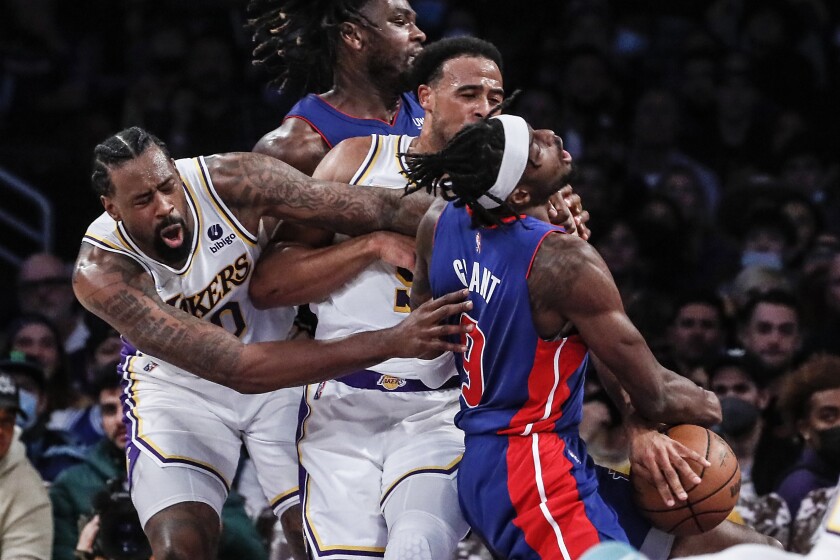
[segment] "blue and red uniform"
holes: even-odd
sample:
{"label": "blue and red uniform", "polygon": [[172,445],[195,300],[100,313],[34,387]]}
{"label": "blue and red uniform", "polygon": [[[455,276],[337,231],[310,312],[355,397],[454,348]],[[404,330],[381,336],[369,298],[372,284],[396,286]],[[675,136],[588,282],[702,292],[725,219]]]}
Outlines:
{"label": "blue and red uniform", "polygon": [[461,408],[455,422],[465,433],[465,453],[459,471],[459,498],[466,520],[483,537],[493,552],[503,558],[572,560],[602,540],[628,541],[613,510],[599,497],[596,471],[578,431],[582,413],[584,375],[589,351],[578,335],[551,341],[541,339],[534,326],[526,281],[535,255],[545,237],[563,230],[528,216],[500,227],[472,229],[470,213],[449,203],[437,223],[429,276],[434,297],[468,287],[474,308],[460,319],[476,325],[473,331],[465,335],[469,350],[455,359],[462,382]]}
{"label": "blue and red uniform", "polygon": [[323,139],[330,149],[346,138],[365,137],[373,134],[418,136],[422,127],[425,113],[413,93],[407,92],[400,95],[400,105],[391,122],[375,119],[357,118],[342,112],[331,105],[316,94],[309,94],[295,104],[284,119],[297,118],[307,122]]}

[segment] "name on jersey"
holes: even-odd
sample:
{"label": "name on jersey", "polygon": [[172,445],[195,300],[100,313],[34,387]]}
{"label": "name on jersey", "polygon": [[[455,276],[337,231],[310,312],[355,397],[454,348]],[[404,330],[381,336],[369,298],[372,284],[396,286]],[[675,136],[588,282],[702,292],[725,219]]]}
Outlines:
{"label": "name on jersey", "polygon": [[227,236],[223,238],[216,241],[209,245],[210,250],[212,254],[216,253],[220,250],[229,245],[234,241],[236,237],[234,233],[232,233]]}
{"label": "name on jersey", "polygon": [[496,288],[502,281],[488,269],[478,262],[474,262],[470,271],[468,271],[468,265],[464,259],[457,259],[453,261],[453,267],[456,275],[464,286],[472,292],[479,294],[487,303],[489,303]]}
{"label": "name on jersey", "polygon": [[205,288],[190,296],[179,294],[169,299],[166,303],[189,313],[198,318],[202,318],[206,315],[236,286],[242,285],[249,278],[252,266],[245,252],[232,263],[221,269]]}

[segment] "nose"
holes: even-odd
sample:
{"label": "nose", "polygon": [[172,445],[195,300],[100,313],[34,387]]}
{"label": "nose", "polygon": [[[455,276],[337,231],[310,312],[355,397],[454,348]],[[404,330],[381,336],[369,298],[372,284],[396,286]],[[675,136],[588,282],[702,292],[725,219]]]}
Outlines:
{"label": "nose", "polygon": [[417,23],[412,23],[412,30],[410,35],[410,39],[417,42],[421,43],[425,42],[426,38],[426,34],[415,24]]}
{"label": "nose", "polygon": [[170,214],[174,209],[174,205],[169,197],[160,192],[156,192],[156,216],[166,216]]}

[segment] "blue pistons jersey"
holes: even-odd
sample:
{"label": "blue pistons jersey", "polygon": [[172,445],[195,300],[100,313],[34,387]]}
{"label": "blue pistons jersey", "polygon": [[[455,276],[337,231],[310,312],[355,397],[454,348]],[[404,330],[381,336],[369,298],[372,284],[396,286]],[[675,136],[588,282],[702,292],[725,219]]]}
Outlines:
{"label": "blue pistons jersey", "polygon": [[457,425],[468,434],[528,435],[534,432],[576,430],[581,418],[585,366],[587,359],[587,349],[578,335],[551,341],[542,340],[534,327],[526,281],[536,252],[545,236],[564,230],[533,218],[525,217],[501,227],[472,229],[469,212],[449,204],[443,212],[437,225],[429,276],[434,298],[468,286],[474,309],[461,317],[462,322],[475,324],[474,331],[465,335],[468,351],[455,357],[462,382],[462,409],[456,419]]}
{"label": "blue pistons jersey", "polygon": [[390,122],[377,119],[357,118],[342,112],[331,105],[316,94],[309,94],[295,104],[284,119],[297,118],[305,121],[319,134],[330,149],[346,138],[369,136],[373,134],[418,136],[423,124],[424,112],[413,93],[407,92],[400,95],[400,106]]}
{"label": "blue pistons jersey", "polygon": [[458,487],[460,506],[468,523],[480,534],[496,557],[536,560],[573,560],[592,546],[606,540],[628,541],[614,511],[599,495],[597,474],[578,431],[582,413],[584,376],[589,350],[578,335],[547,341],[539,337],[533,322],[527,280],[536,253],[546,236],[562,234],[562,229],[530,217],[510,218],[503,226],[472,229],[468,210],[448,204],[436,225],[429,277],[434,298],[467,287],[474,307],[460,318],[461,323],[474,325],[473,331],[462,336],[468,350],[455,358],[461,382],[461,408],[455,422],[465,433],[465,453],[459,469]]}

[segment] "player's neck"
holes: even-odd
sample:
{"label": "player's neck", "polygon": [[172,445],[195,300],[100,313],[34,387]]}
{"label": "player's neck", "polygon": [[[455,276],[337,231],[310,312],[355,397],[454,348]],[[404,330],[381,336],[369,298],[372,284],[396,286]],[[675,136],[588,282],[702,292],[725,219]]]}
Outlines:
{"label": "player's neck", "polygon": [[359,118],[377,119],[389,122],[393,119],[400,107],[400,96],[402,92],[373,83],[369,78],[361,77],[351,79],[338,73],[332,90],[320,95],[323,99],[339,110],[354,117]]}

